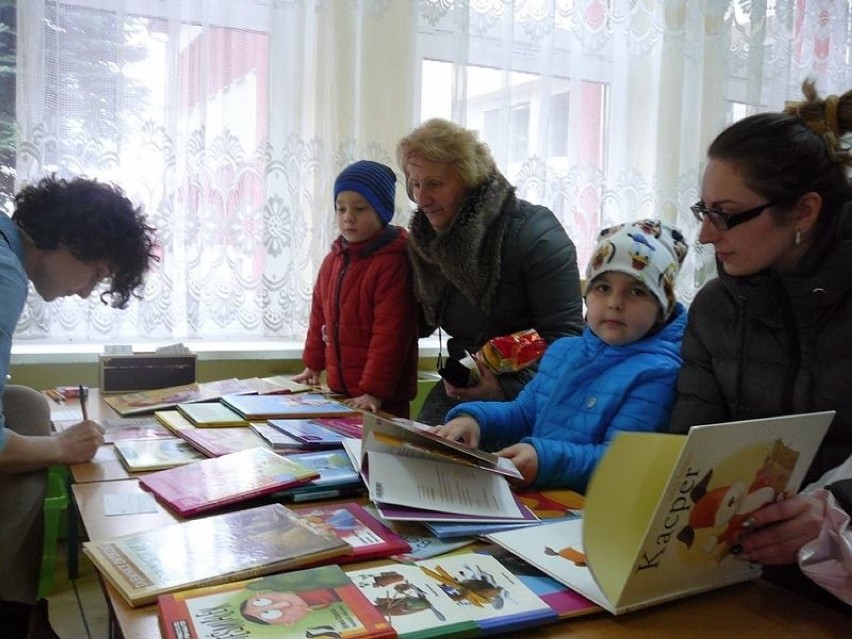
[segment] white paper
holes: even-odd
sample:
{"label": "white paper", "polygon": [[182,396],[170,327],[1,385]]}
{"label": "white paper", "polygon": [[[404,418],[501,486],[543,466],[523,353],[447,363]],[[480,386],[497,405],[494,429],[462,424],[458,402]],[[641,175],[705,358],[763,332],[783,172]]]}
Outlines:
{"label": "white paper", "polygon": [[156,513],[158,510],[155,498],[151,494],[143,493],[112,493],[104,495],[104,511],[107,516],[138,514],[147,513]]}

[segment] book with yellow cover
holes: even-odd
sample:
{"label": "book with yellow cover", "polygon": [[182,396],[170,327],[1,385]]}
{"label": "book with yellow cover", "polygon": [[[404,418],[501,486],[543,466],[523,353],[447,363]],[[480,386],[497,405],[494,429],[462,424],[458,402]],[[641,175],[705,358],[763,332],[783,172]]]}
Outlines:
{"label": "book with yellow cover", "polygon": [[530,528],[490,534],[485,536],[616,615],[759,576],[761,567],[736,558],[730,551],[750,514],[762,506],[796,493],[834,415],[833,411],[823,412],[692,427],[687,435],[622,432],[614,439],[592,476],[585,499],[582,518],[547,523]]}
{"label": "book with yellow cover", "polygon": [[163,410],[154,412],[155,419],[161,423],[173,433],[179,435],[180,431],[186,429],[194,429],[195,425],[178,410]]}
{"label": "book with yellow cover", "polygon": [[177,410],[190,420],[197,428],[229,427],[248,427],[249,422],[220,402],[201,402],[199,403],[192,403],[178,404]]}
{"label": "book with yellow cover", "polygon": [[292,511],[278,503],[176,523],[151,530],[101,540],[83,542],[84,551],[104,577],[132,607],[155,602],[159,595],[191,588],[214,585],[292,569],[350,553],[351,547],[336,536],[316,528]]}

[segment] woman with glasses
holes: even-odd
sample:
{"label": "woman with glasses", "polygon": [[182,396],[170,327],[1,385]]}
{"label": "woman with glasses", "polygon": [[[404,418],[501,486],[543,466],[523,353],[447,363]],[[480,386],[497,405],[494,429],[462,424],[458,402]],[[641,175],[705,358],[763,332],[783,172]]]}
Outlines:
{"label": "woman with glasses", "polygon": [[[683,364],[679,377],[671,430],[684,433],[694,425],[833,409],[838,412],[804,482],[808,484],[852,455],[852,187],[848,176],[851,164],[847,134],[852,130],[852,91],[821,99],[810,81],[803,84],[804,101],[787,104],[783,113],[759,114],[740,120],[723,131],[709,147],[699,202],[691,209],[701,224],[697,240],[714,246],[719,276],[701,289],[692,303],[682,347]],[[782,509],[772,515],[773,531],[764,530],[745,543],[743,557],[768,564],[791,563],[796,555],[759,552],[759,547],[799,538],[798,548],[813,531],[804,532],[809,522],[822,521],[826,509],[810,501],[807,507]],[[808,501],[801,495],[788,506]]]}

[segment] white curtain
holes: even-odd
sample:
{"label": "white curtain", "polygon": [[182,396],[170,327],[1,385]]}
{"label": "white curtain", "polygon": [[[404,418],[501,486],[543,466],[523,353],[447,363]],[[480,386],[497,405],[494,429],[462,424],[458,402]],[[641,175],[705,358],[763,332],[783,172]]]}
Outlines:
{"label": "white curtain", "polygon": [[[16,170],[18,186],[52,172],[65,177],[82,174],[117,183],[144,208],[158,232],[162,261],[148,277],[143,298],[124,312],[76,298],[44,304],[32,294],[17,339],[86,342],[303,338],[315,273],[335,233],[331,190],[337,171],[355,159],[370,158],[395,166],[396,141],[423,119],[440,115],[477,129],[522,197],[552,208],[577,244],[582,270],[600,226],[653,215],[677,224],[691,238],[697,228],[687,208],[697,197],[704,148],[726,123],[752,112],[781,109],[785,100],[799,96],[802,79],[811,75],[825,94],[850,89],[850,0],[679,0],[64,0],[18,0],[16,113],[19,135]],[[692,250],[679,284],[686,302],[713,272],[709,251]],[[400,185],[395,223],[407,225],[409,204]]]}

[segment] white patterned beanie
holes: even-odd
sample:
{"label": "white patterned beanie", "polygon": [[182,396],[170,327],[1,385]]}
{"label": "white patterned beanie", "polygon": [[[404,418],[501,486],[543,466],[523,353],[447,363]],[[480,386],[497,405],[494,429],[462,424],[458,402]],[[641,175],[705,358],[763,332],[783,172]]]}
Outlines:
{"label": "white patterned beanie", "polygon": [[595,250],[586,270],[587,291],[594,279],[603,273],[613,271],[627,274],[642,282],[657,299],[662,309],[664,321],[668,319],[675,308],[676,300],[674,285],[682,263],[688,251],[688,247],[681,232],[676,228],[655,219],[645,219],[608,227],[600,232]]}

